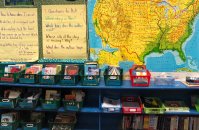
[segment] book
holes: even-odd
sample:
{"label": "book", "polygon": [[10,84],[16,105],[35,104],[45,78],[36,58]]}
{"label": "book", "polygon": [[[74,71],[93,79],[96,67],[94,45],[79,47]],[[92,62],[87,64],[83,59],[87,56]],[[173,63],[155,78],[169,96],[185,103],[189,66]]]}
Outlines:
{"label": "book", "polygon": [[161,108],[161,104],[159,100],[157,98],[153,97],[144,97],[143,96],[142,101],[145,107],[150,108]]}
{"label": "book", "polygon": [[120,67],[110,66],[108,68],[108,75],[120,75]]}
{"label": "book", "polygon": [[[1,123],[7,123],[11,123],[18,120],[19,116],[17,112],[11,112],[9,113],[5,113],[1,115]],[[1,124],[1,125],[2,125],[3,124]],[[5,124],[5,125],[6,125],[7,124]]]}
{"label": "book", "polygon": [[144,127],[143,125],[144,130],[148,130],[149,128],[149,115],[145,115],[144,118]]}
{"label": "book", "polygon": [[77,65],[65,65],[64,74],[64,79],[67,80],[71,80],[72,77],[70,76],[74,76],[79,74],[79,66]]}
{"label": "book", "polygon": [[92,76],[99,75],[99,70],[98,63],[96,62],[85,62],[84,65],[84,75],[87,76]]}
{"label": "book", "polygon": [[48,100],[55,100],[60,99],[60,93],[56,90],[46,90],[45,99]]}
{"label": "book", "polygon": [[150,115],[149,118],[149,129],[152,130],[157,130],[158,120],[158,116],[154,115]]}
{"label": "book", "polygon": [[184,129],[185,130],[189,130],[189,117],[184,117],[184,127],[183,125]]}
{"label": "book", "polygon": [[177,116],[173,116],[171,117],[170,130],[178,130],[178,123],[179,117]]}

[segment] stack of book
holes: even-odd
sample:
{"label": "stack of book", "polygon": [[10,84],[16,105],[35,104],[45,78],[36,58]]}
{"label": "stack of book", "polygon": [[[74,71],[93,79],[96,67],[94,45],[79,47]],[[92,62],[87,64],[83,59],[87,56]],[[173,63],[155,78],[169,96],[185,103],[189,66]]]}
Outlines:
{"label": "stack of book", "polygon": [[61,129],[66,130],[72,130],[76,122],[76,113],[69,112],[71,113],[61,113],[57,114],[53,122],[48,122],[53,126],[51,126],[52,128],[50,129],[55,130],[63,130]]}

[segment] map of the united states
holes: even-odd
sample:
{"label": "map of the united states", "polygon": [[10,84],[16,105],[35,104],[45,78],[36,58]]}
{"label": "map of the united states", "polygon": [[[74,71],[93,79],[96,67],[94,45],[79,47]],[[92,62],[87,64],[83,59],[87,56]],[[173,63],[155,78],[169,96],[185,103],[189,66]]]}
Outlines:
{"label": "map of the united states", "polygon": [[[154,52],[161,53],[166,50],[177,51],[179,56],[182,61],[186,61],[186,57],[182,49],[183,43],[189,38],[193,31],[192,29],[192,25],[195,18],[199,12],[199,0],[97,0],[93,11],[92,20],[96,33],[100,37],[102,41],[102,47],[116,48],[112,51],[101,50],[98,54],[98,60],[99,64],[119,65],[119,61],[132,61],[137,64],[143,64],[146,56]],[[96,53],[95,49],[91,48],[91,54]]]}

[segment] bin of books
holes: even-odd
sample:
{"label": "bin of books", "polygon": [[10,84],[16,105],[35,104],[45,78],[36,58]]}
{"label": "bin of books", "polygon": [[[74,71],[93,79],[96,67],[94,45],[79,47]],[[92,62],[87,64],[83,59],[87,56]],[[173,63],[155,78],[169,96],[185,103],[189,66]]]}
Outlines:
{"label": "bin of books", "polygon": [[15,108],[17,104],[18,100],[18,98],[19,98],[21,94],[21,90],[17,89],[19,90],[15,89],[17,90],[11,89],[9,90],[5,90],[4,92],[4,96],[0,98],[0,108]]}
{"label": "bin of books", "polygon": [[105,85],[108,86],[120,86],[122,85],[123,77],[123,69],[118,68],[120,67],[109,66],[108,69],[105,69],[104,76]]}
{"label": "bin of books", "polygon": [[18,103],[20,108],[23,109],[35,109],[37,105],[38,101],[38,99],[20,99],[22,98],[18,99]]}
{"label": "bin of books", "polygon": [[143,98],[142,99],[142,100],[144,111],[146,114],[164,114],[165,112],[165,108],[163,104],[159,98],[153,97],[145,97]]}
{"label": "bin of books", "polygon": [[83,106],[83,102],[85,95],[85,93],[83,91],[79,90],[72,90],[71,94],[69,94],[65,95],[64,99],[63,100],[64,109],[68,111],[79,111]]}
{"label": "bin of books", "polygon": [[57,110],[60,106],[60,100],[48,100],[40,99],[41,104],[42,108],[42,109],[47,110]]}
{"label": "bin of books", "polygon": [[76,83],[78,83],[80,78],[79,73],[79,67],[78,65],[74,65],[70,64],[71,65],[65,65],[64,68],[61,69],[65,71],[62,72],[62,75],[60,77],[60,85],[70,86],[74,86],[78,84]]}
{"label": "bin of books", "polygon": [[122,100],[122,110],[124,114],[133,114],[142,113],[143,107],[140,97],[123,97]]}
{"label": "bin of books", "polygon": [[[42,126],[42,121],[44,117],[44,114],[43,113],[31,112],[32,113],[27,115],[30,117],[25,117],[23,121],[21,122],[22,130],[41,130]],[[30,119],[27,119],[28,118]]]}
{"label": "bin of books", "polygon": [[60,102],[61,104],[60,100],[61,102],[60,97],[61,97],[60,92],[59,92],[56,90],[46,90],[45,99],[40,99],[41,104],[42,108],[42,109],[47,110],[57,110],[60,106]]}
{"label": "bin of books", "polygon": [[61,65],[51,64],[47,64],[49,65],[45,65],[45,66],[42,70],[42,75],[40,75],[39,82],[41,84],[51,85],[55,84],[59,82],[61,69]]}
{"label": "bin of books", "polygon": [[15,108],[16,107],[17,101],[19,99],[15,98],[14,99],[8,98],[0,98],[0,108]]}
{"label": "bin of books", "polygon": [[100,81],[100,70],[98,66],[98,63],[93,61],[94,62],[92,62],[88,61],[90,62],[85,62],[84,65],[84,71],[80,73],[81,75],[81,84],[84,86],[98,86]]}
{"label": "bin of books", "polygon": [[18,101],[18,106],[22,109],[35,109],[38,103],[38,100],[41,94],[41,89],[27,89],[29,90],[25,93],[23,98],[19,98]]}
{"label": "bin of books", "polygon": [[26,64],[17,64],[15,65],[11,65],[5,66],[4,72],[0,75],[1,76],[0,79],[1,82],[10,83],[14,83],[18,82],[20,77],[24,71],[26,67]]}
{"label": "bin of books", "polygon": [[199,104],[195,104],[196,111],[199,112]]}
{"label": "bin of books", "polygon": [[19,124],[18,121],[18,115],[19,117],[18,113],[14,112],[9,112],[11,113],[5,113],[1,115],[1,121],[0,130],[16,130]]}
{"label": "bin of books", "polygon": [[52,130],[63,130],[61,129],[66,130],[74,130],[75,125],[77,121],[76,116],[76,114],[74,113],[60,113],[56,115],[55,119],[49,120],[48,125],[49,123],[49,128]]}
{"label": "bin of books", "polygon": [[19,79],[19,83],[26,84],[34,84],[39,82],[39,75],[41,75],[42,66],[44,66],[40,64],[36,64],[31,66],[24,71],[26,72],[22,74]]}
{"label": "bin of books", "polygon": [[105,97],[103,99],[103,104],[102,102],[101,107],[104,113],[105,112],[117,112],[115,113],[120,112],[121,108],[121,104],[120,99],[116,99]]}
{"label": "bin of books", "polygon": [[164,106],[166,110],[166,112],[189,112],[190,110],[190,109],[186,104],[184,101],[176,100],[165,100],[164,102]]}
{"label": "bin of books", "polygon": [[130,75],[131,83],[134,88],[134,86],[143,87],[148,87],[150,85],[150,81],[151,75],[149,71],[147,70],[145,65],[133,65],[133,66],[129,71]]}
{"label": "bin of books", "polygon": [[22,130],[41,130],[41,123],[39,122],[24,122],[20,123],[22,124]]}
{"label": "bin of books", "polygon": [[17,122],[2,122],[1,121],[0,130],[17,130],[18,124]]}

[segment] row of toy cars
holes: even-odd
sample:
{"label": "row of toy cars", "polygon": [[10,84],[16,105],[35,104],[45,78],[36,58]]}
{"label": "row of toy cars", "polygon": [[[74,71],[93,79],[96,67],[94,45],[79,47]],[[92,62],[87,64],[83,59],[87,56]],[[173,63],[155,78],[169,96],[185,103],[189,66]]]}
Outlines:
{"label": "row of toy cars", "polygon": [[41,89],[35,89],[33,88],[26,91],[22,91],[22,89],[18,89],[14,88],[16,89],[10,89],[4,90],[4,94],[3,95],[0,99],[0,108],[5,108],[12,109],[16,108],[21,109],[26,109],[30,110],[34,109],[39,106],[41,106],[41,109],[46,110],[56,110],[60,108],[60,107],[62,103],[65,110],[74,111],[78,111],[83,105],[85,94],[83,91],[79,90],[75,90],[67,91],[62,94],[63,95],[61,98],[61,92],[56,90],[46,90],[45,93],[45,96],[43,92],[43,96],[42,93]]}
{"label": "row of toy cars", "polygon": [[67,113],[59,113],[55,115],[56,114],[48,114],[37,112],[7,112],[9,113],[5,113],[1,114],[1,120],[0,129],[3,130],[15,130],[18,128],[22,128],[22,130],[40,130],[43,128],[49,128],[52,130],[73,130],[77,120],[76,115],[77,114],[73,112]]}
{"label": "row of toy cars", "polygon": [[[42,84],[50,84],[71,85],[75,85],[80,81],[81,81],[81,85],[95,86],[99,85],[100,77],[100,70],[97,62],[92,61],[86,62],[85,61],[84,65],[72,64],[35,64],[31,65],[21,64],[7,65],[3,67],[0,68],[0,82],[18,83],[37,84],[37,83]],[[122,71],[123,70],[118,67],[113,66],[109,66],[105,71],[104,73],[105,83],[107,85],[121,85],[122,83]]]}
{"label": "row of toy cars", "polygon": [[182,100],[165,100],[162,102],[160,98],[154,97],[123,97],[120,102],[120,99],[116,99],[112,98],[104,97],[103,100],[101,107],[104,112],[120,112],[121,108],[122,110],[122,112],[126,114],[134,114],[143,113],[143,112],[147,114],[162,114],[166,112],[189,112],[190,110],[190,109],[186,103]]}

